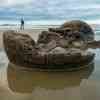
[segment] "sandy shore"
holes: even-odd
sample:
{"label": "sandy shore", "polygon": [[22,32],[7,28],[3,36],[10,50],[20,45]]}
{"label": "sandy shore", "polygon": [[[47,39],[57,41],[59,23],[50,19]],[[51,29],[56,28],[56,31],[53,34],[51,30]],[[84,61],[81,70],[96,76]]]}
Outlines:
{"label": "sandy shore", "polygon": [[[47,74],[43,72],[43,73],[31,71],[31,72],[23,70],[17,69],[17,67],[14,67],[16,68],[12,70],[12,66],[8,66],[7,56],[6,58],[4,51],[2,50],[0,54],[0,100],[52,100],[75,100],[99,100],[100,98],[100,60],[100,53],[98,53],[97,52],[97,56],[95,60],[95,65],[92,70],[91,75],[89,74],[91,70],[88,70],[78,71],[72,74],[73,73],[69,74],[67,72],[66,76],[64,73],[60,74],[58,73],[50,75],[50,73],[47,73]],[[2,36],[4,31],[9,30],[13,30],[26,34],[30,35],[34,40],[37,40],[39,34],[43,31],[48,29],[48,27],[55,27],[51,25],[52,26],[43,26],[37,27],[25,28],[25,30],[21,31],[17,28],[19,27],[11,27],[13,26],[7,27],[1,27],[0,25],[0,48],[3,48],[3,40]],[[32,91],[31,93],[27,92],[28,89],[32,89]],[[54,86],[59,88],[53,89],[51,88],[54,87]],[[20,92],[20,90],[27,90],[23,92]],[[63,84],[64,86],[64,87],[59,89],[60,86],[61,88]],[[16,91],[11,90],[13,87]],[[100,39],[100,36],[99,38],[97,34],[97,39]],[[10,68],[9,71],[8,73],[8,68]],[[46,84],[46,80],[47,82],[49,84]],[[9,83],[10,81],[12,84]],[[98,51],[99,52],[100,52],[100,50]],[[88,77],[86,76],[89,75]],[[9,79],[9,82],[8,81]]]}

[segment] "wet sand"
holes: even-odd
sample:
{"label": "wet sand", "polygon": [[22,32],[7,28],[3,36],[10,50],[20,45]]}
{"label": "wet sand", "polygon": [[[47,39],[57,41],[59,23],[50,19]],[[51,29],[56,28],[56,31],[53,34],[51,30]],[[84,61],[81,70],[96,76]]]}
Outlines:
{"label": "wet sand", "polygon": [[[0,76],[0,100],[99,100],[100,98],[100,51],[99,49],[93,50],[92,51],[96,53],[96,55],[93,63],[92,63],[87,67],[84,69],[78,71],[72,72],[44,72],[36,71],[32,69],[23,68],[10,63],[9,62],[5,53],[3,49],[2,36],[2,34],[4,30],[8,30],[8,28],[6,29],[1,29],[0,34]],[[47,30],[46,26],[38,29],[27,29],[23,31],[15,30],[26,34],[29,34],[32,38],[36,40],[39,34],[42,30]],[[99,35],[96,35],[96,38],[100,39],[99,37],[100,37]]]}

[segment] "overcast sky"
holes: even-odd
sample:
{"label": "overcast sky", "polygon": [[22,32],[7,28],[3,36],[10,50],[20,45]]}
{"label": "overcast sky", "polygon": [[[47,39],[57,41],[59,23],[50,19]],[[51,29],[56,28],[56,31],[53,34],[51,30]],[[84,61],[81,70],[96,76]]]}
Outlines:
{"label": "overcast sky", "polygon": [[96,15],[99,11],[100,13],[100,0],[0,0],[0,14],[1,12],[0,18],[3,19],[7,19],[5,18],[12,19],[17,19],[17,18],[22,16],[26,18],[27,19],[57,19],[55,18],[59,19],[62,19],[71,17],[71,18],[75,16],[76,15],[78,17],[83,16],[87,15],[85,16],[91,16],[95,11]]}

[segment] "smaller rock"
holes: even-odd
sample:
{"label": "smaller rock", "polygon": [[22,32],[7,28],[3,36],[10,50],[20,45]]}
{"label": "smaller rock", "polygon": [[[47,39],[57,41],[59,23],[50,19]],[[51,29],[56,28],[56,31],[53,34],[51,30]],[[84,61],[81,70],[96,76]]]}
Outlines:
{"label": "smaller rock", "polygon": [[49,52],[51,53],[56,54],[66,54],[67,50],[61,47],[57,47],[53,49]]}
{"label": "smaller rock", "polygon": [[83,47],[81,46],[84,45],[84,42],[82,41],[76,41],[72,42],[72,47],[79,48]]}

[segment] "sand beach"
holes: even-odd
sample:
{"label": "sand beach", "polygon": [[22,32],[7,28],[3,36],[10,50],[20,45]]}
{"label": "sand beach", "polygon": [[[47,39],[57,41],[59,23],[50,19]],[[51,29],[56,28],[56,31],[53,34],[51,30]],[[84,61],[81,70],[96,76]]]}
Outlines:
{"label": "sand beach", "polygon": [[[58,27],[55,25],[53,25],[48,26],[33,26],[29,28],[29,27],[22,31],[20,31],[18,26],[1,26],[0,29],[0,100],[52,100],[50,99],[55,100],[99,100],[100,98],[100,60],[100,49],[92,50],[92,51],[96,53],[96,56],[93,63],[87,68],[79,71],[71,72],[40,72],[32,70],[28,70],[27,68],[22,68],[19,66],[14,65],[9,62],[6,55],[4,50],[3,49],[3,43],[2,36],[4,31],[9,30],[13,30],[17,31],[21,33],[28,34],[36,41],[38,37],[38,36],[41,32],[41,31],[49,29],[47,28],[50,27]],[[99,29],[100,26],[97,27],[97,25],[91,25],[93,28],[96,34],[95,37],[96,41],[100,39],[100,35],[98,34],[100,30]]]}

